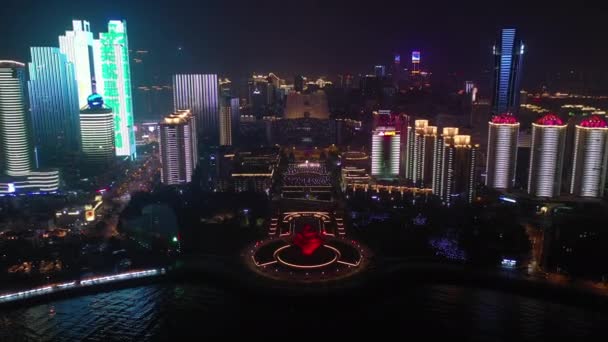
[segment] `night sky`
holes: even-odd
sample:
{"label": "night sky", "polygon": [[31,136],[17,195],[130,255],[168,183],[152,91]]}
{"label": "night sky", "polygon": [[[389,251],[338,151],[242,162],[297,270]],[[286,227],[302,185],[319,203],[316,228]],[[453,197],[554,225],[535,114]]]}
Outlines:
{"label": "night sky", "polygon": [[464,77],[475,79],[492,64],[491,48],[499,28],[510,25],[518,28],[527,46],[524,83],[530,85],[538,83],[546,73],[571,69],[604,72],[608,69],[608,14],[596,5],[585,5],[583,1],[577,1],[568,7],[558,7],[558,1],[544,5],[537,2],[495,1],[477,2],[449,1],[450,5],[432,1],[370,1],[364,4],[354,1],[267,1],[261,0],[239,1],[173,1],[135,0],[113,1],[3,0],[0,15],[0,59],[28,60],[28,46],[57,46],[57,36],[71,27],[71,19],[89,19],[94,32],[105,31],[105,22],[109,19],[127,18],[130,48],[150,50],[150,67],[155,74],[166,75],[176,72],[211,72],[234,77],[244,76],[253,72],[277,72],[281,77],[290,78],[296,73],[333,76],[340,72],[370,73],[374,64],[389,64],[394,53],[401,53],[403,61],[412,49],[422,50],[423,67],[438,75],[455,72]]}

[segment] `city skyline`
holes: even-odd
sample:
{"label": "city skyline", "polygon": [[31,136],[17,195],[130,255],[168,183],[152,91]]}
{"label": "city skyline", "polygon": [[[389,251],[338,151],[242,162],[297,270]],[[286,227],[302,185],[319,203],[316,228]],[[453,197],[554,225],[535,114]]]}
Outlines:
{"label": "city skyline", "polygon": [[[374,65],[391,63],[393,54],[400,54],[404,65],[413,50],[421,51],[423,58],[422,67],[432,70],[437,77],[455,72],[465,78],[477,80],[492,68],[492,59],[488,54],[496,40],[496,33],[502,27],[517,27],[530,49],[526,59],[526,77],[522,80],[525,88],[540,86],[548,73],[591,70],[608,70],[599,56],[607,54],[606,46],[595,43],[601,36],[592,17],[600,14],[589,9],[584,20],[563,9],[555,8],[551,16],[537,16],[546,8],[531,6],[511,6],[479,15],[484,5],[466,4],[459,8],[442,7],[436,8],[429,4],[418,4],[418,10],[435,18],[430,25],[423,25],[420,18],[405,15],[401,20],[395,20],[399,12],[388,9],[406,7],[392,2],[380,2],[377,6],[386,12],[377,18],[364,16],[368,8],[362,5],[338,3],[296,10],[291,10],[274,2],[269,2],[263,7],[241,2],[231,10],[222,4],[210,4],[201,12],[204,19],[192,21],[188,28],[172,26],[164,12],[189,17],[188,7],[198,5],[178,0],[166,8],[154,2],[146,3],[146,12],[152,16],[142,17],[139,1],[126,4],[99,3],[95,8],[81,4],[71,4],[70,15],[60,14],[45,17],[40,24],[50,30],[37,30],[30,28],[14,42],[11,37],[5,44],[6,58],[25,61],[29,45],[48,46],[56,42],[56,34],[65,31],[72,19],[87,19],[93,28],[100,28],[109,19],[128,18],[134,48],[149,50],[157,61],[169,61],[164,79],[168,79],[171,74],[184,72],[217,73],[231,77],[245,77],[253,71],[275,71],[287,78],[297,73],[332,76],[341,73],[372,73]],[[224,33],[214,34],[213,26],[227,18],[254,27],[247,31],[230,28]],[[0,21],[3,29],[15,28],[34,14],[28,6],[18,6],[22,16]],[[308,29],[284,28],[281,24],[287,18],[304,23],[325,12],[324,19]],[[276,26],[255,19],[263,16],[280,18]],[[164,35],[151,34],[151,27],[166,27]],[[278,39],[284,33],[289,33],[294,41]],[[198,46],[199,38],[209,43]],[[6,13],[15,5],[9,1]],[[562,26],[557,23],[563,21],[571,24]],[[230,45],[235,39],[242,43]],[[605,77],[601,72],[593,77]],[[364,30],[369,25],[374,29]]]}

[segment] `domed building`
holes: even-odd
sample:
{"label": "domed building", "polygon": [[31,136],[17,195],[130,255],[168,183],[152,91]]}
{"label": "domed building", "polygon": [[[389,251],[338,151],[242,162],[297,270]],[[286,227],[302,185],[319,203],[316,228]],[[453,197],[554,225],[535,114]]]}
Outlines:
{"label": "domed building", "polygon": [[85,164],[90,167],[95,167],[109,164],[115,156],[114,121],[113,109],[105,106],[102,96],[95,92],[87,97],[87,105],[80,109],[80,119],[81,135],[83,159]]}

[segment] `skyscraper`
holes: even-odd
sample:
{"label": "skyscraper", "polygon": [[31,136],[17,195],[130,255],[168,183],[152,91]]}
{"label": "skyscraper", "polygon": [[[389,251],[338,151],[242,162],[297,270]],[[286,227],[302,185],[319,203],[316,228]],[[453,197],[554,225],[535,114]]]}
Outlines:
{"label": "skyscraper", "polygon": [[77,87],[79,104],[79,108],[83,107],[87,105],[87,98],[92,91],[92,80],[94,75],[93,56],[93,35],[90,29],[90,25],[88,21],[72,20],[73,31],[66,31],[65,35],[59,36],[59,47],[61,52],[66,55],[68,61],[73,64],[75,78],[77,83]]}
{"label": "skyscraper", "polygon": [[412,51],[411,58],[412,67],[411,71],[411,75],[419,75],[420,73],[420,69],[421,55],[420,51]]}
{"label": "skyscraper", "polygon": [[486,185],[491,188],[498,189],[510,189],[513,185],[515,177],[517,150],[517,145],[519,129],[520,124],[514,116],[508,113],[495,115],[488,124],[488,141],[486,171]]}
{"label": "skyscraper", "polygon": [[136,155],[136,145],[134,131],[134,125],[129,51],[126,21],[111,20],[108,24],[108,32],[99,34],[99,39],[93,41],[93,49],[96,83],[96,92],[103,96],[106,104],[113,109],[114,117],[115,145],[117,156],[129,156],[134,159]]}
{"label": "skyscraper", "polygon": [[29,73],[30,79],[28,84],[34,143],[36,153],[35,156],[38,167],[56,167],[63,166],[65,157],[71,154],[75,155],[79,150],[80,133],[79,128],[78,99],[77,84],[74,74],[73,64],[69,62],[64,54],[57,47],[31,47],[31,61],[29,65]]}
{"label": "skyscraper", "polygon": [[570,182],[570,193],[582,197],[603,197],[604,187],[608,165],[608,125],[604,119],[596,114],[582,120],[576,127],[574,146],[574,153],[572,168],[572,179]]}
{"label": "skyscraper", "polygon": [[189,110],[179,110],[164,118],[159,124],[160,128],[160,155],[162,167],[161,168],[161,179],[163,183],[168,185],[183,184],[191,181],[193,171],[196,167],[198,158],[197,147],[196,119]]}
{"label": "skyscraper", "polygon": [[542,117],[532,124],[532,136],[530,156],[530,162],[528,182],[528,194],[538,197],[554,197],[560,194],[562,175],[563,161],[567,127],[561,119],[554,114],[547,114]]}
{"label": "skyscraper", "polygon": [[376,65],[374,68],[374,72],[376,77],[380,78],[385,76],[385,66],[383,65]]}
{"label": "skyscraper", "polygon": [[475,195],[476,177],[475,169],[478,147],[478,145],[471,145],[470,135],[455,135],[444,145],[443,162],[441,171],[441,191],[438,193],[445,202],[449,204],[453,203],[459,199],[464,202],[471,203]]}
{"label": "skyscraper", "polygon": [[33,170],[31,135],[28,128],[25,94],[24,67],[23,63],[12,61],[0,61],[0,167],[5,177],[0,175],[0,195],[10,195],[15,193],[26,194],[30,193],[37,194],[57,191],[60,185],[59,170]]}
{"label": "skyscraper", "polygon": [[82,152],[84,157],[84,161],[87,166],[101,166],[106,165],[111,162],[115,155],[114,146],[114,123],[112,109],[104,105],[103,98],[98,94],[94,93],[89,96],[87,106],[82,107],[80,111],[80,122],[81,132]]}
{"label": "skyscraper", "polygon": [[494,113],[504,113],[506,112],[517,113],[519,106],[519,97],[521,76],[522,61],[524,53],[524,45],[520,39],[515,29],[511,28],[501,30],[499,41],[493,46],[493,53],[495,61],[494,70],[494,80],[492,106]]}
{"label": "skyscraper", "polygon": [[221,100],[220,106],[219,129],[219,142],[220,146],[232,146],[232,125],[231,123],[232,119],[231,102],[231,98],[224,96]]}
{"label": "skyscraper", "polygon": [[240,101],[238,97],[230,97],[230,112],[232,131],[232,140],[233,144],[238,143],[240,115]]}
{"label": "skyscraper", "polygon": [[406,178],[413,182],[415,186],[422,187],[432,187],[433,183],[433,171],[435,168],[435,149],[437,145],[437,126],[428,126],[428,120],[414,120],[414,127],[409,128],[407,146],[407,151],[408,155],[406,159]]}
{"label": "skyscraper", "polygon": [[31,157],[32,149],[30,138],[30,133],[28,130],[26,104],[24,96],[24,64],[13,61],[0,61],[0,129],[2,165],[4,173],[10,176],[24,176],[30,171],[33,165]]}
{"label": "skyscraper", "polygon": [[302,92],[304,89],[305,77],[301,75],[296,75],[294,78],[294,90],[297,92]]}
{"label": "skyscraper", "polygon": [[393,127],[379,126],[372,131],[372,141],[371,172],[372,176],[381,179],[395,179],[399,177],[400,164],[401,140],[400,132]]}
{"label": "skyscraper", "polygon": [[192,114],[196,119],[198,136],[200,137],[211,139],[212,142],[217,143],[219,123],[219,104],[218,81],[217,75],[213,74],[178,74],[173,76],[173,96],[174,108],[176,111],[182,109],[190,109]]}
{"label": "skyscraper", "polygon": [[444,170],[446,161],[445,157],[446,149],[446,145],[451,145],[455,136],[459,134],[459,129],[456,127],[444,127],[442,130],[442,134],[435,139],[435,145],[433,148],[433,158],[432,181],[432,190],[434,194],[441,196],[444,193],[443,188],[445,181],[445,177]]}

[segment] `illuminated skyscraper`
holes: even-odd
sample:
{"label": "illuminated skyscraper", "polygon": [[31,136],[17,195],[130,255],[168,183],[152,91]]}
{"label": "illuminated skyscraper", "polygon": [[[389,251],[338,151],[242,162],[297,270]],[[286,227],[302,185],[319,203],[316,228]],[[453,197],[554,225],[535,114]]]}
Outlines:
{"label": "illuminated skyscraper", "polygon": [[524,53],[524,45],[520,39],[515,29],[511,28],[501,30],[499,41],[493,46],[493,54],[495,59],[494,74],[494,82],[492,103],[493,113],[504,113],[506,112],[517,113],[519,106],[519,99],[522,61]]}
{"label": "illuminated skyscraper", "polygon": [[0,61],[0,168],[7,177],[0,176],[0,195],[19,193],[23,194],[34,193],[32,194],[53,192],[58,190],[60,181],[58,170],[33,170],[31,135],[28,128],[25,94],[24,67],[23,63],[12,61]]}
{"label": "illuminated skyscraper", "polygon": [[530,164],[528,182],[528,194],[538,197],[554,197],[560,195],[563,161],[567,126],[560,118],[553,114],[547,114],[542,117],[532,124],[532,136],[530,156]]}
{"label": "illuminated skyscraper", "polygon": [[416,75],[420,74],[420,69],[421,55],[420,51],[412,51],[411,59],[412,65],[411,73],[412,75]]}
{"label": "illuminated skyscraper", "polygon": [[576,127],[574,145],[574,154],[572,168],[572,179],[570,182],[570,193],[582,197],[602,197],[604,192],[604,186],[606,179],[606,174],[608,165],[608,125],[605,119],[597,115],[593,115],[582,120]]}
{"label": "illuminated skyscraper", "polygon": [[410,180],[418,187],[433,187],[433,176],[435,168],[435,149],[437,145],[437,126],[428,126],[428,120],[414,120],[414,127],[408,128],[407,142],[406,173],[406,178]]}
{"label": "illuminated skyscraper", "polygon": [[376,77],[381,78],[385,76],[385,69],[386,69],[384,65],[376,65],[374,68],[374,72]]}
{"label": "illuminated skyscraper", "polygon": [[0,165],[3,167],[4,173],[10,176],[22,176],[27,174],[31,169],[33,165],[31,159],[32,147],[30,139],[30,133],[28,130],[26,102],[24,96],[24,64],[13,61],[4,61],[0,60],[0,130],[2,163]]}
{"label": "illuminated skyscraper", "polygon": [[392,127],[378,126],[372,132],[372,151],[371,162],[372,176],[381,179],[394,179],[399,178],[401,144],[401,136],[399,131]]}
{"label": "illuminated skyscraper", "polygon": [[231,122],[232,120],[231,101],[230,97],[222,97],[220,106],[219,129],[219,136],[220,146],[232,146],[232,126]]}
{"label": "illuminated skyscraper", "polygon": [[442,130],[442,134],[435,139],[435,145],[433,148],[433,158],[432,181],[432,189],[434,194],[439,195],[443,194],[443,186],[445,182],[445,173],[444,175],[446,145],[452,144],[454,137],[459,134],[459,129],[455,127],[444,127]]}
{"label": "illuminated skyscraper", "polygon": [[510,189],[513,185],[515,179],[515,175],[517,154],[517,144],[520,124],[513,115],[506,113],[493,116],[488,125],[488,141],[486,171],[486,185],[491,188],[498,189]]}
{"label": "illuminated skyscraper", "polygon": [[219,129],[219,106],[218,79],[216,74],[179,74],[173,76],[173,101],[175,110],[186,109],[190,109],[197,122],[197,130],[199,137],[207,138],[216,143]]}
{"label": "illuminated skyscraper", "polygon": [[80,109],[80,123],[81,131],[82,151],[85,163],[89,166],[99,166],[109,164],[115,156],[114,145],[114,123],[112,109],[104,105],[103,99],[99,94],[93,93],[88,98],[88,104]]}
{"label": "illuminated skyscraper", "polygon": [[449,204],[459,200],[471,203],[475,195],[476,177],[475,169],[478,147],[478,145],[471,145],[470,135],[454,135],[444,146],[443,160],[441,171],[441,190],[435,194],[439,194],[445,202]]}
{"label": "illuminated skyscraper", "polygon": [[77,84],[79,108],[83,107],[87,105],[87,98],[92,91],[93,68],[93,35],[90,29],[90,25],[88,21],[72,20],[73,31],[66,31],[65,35],[59,36],[59,47],[61,52],[66,55],[68,61],[74,65],[74,73]]}
{"label": "illuminated skyscraper", "polygon": [[134,125],[129,52],[126,21],[111,20],[108,24],[108,32],[99,34],[99,39],[93,41],[93,49],[96,83],[96,92],[103,96],[106,104],[113,109],[114,117],[115,145],[117,156],[129,156],[134,159],[136,155],[136,145],[134,131]]}
{"label": "illuminated skyscraper", "polygon": [[73,65],[69,62],[64,54],[57,47],[31,47],[31,61],[28,68],[30,78],[28,85],[33,133],[33,140],[36,152],[35,156],[38,167],[58,167],[63,165],[63,160],[70,154],[75,155],[79,150],[80,140],[77,85],[74,75]]}
{"label": "illuminated skyscraper", "polygon": [[230,97],[230,112],[232,132],[232,144],[238,143],[239,130],[240,114],[240,101],[238,97]]}
{"label": "illuminated skyscraper", "polygon": [[191,181],[193,171],[196,167],[198,158],[197,147],[196,119],[189,110],[179,110],[164,118],[159,124],[160,128],[160,155],[162,167],[161,168],[161,179],[164,184],[170,185],[187,183]]}

